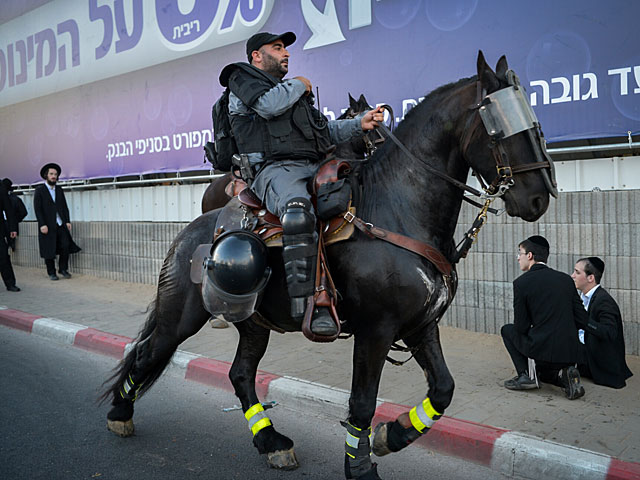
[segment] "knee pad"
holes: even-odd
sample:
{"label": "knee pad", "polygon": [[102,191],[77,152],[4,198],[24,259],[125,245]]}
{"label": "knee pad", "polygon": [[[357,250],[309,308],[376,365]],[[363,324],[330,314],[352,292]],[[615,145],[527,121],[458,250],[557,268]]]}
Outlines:
{"label": "knee pad", "polygon": [[286,204],[285,211],[281,218],[284,235],[310,234],[314,232],[315,228],[315,216],[312,212],[312,206],[310,201],[303,197],[297,197],[292,199]]}

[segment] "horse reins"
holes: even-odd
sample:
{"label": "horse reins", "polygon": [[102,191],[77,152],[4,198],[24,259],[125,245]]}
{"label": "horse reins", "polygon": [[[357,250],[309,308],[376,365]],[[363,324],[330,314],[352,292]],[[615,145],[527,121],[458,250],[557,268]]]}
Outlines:
{"label": "horse reins", "polygon": [[[496,198],[503,196],[514,183],[513,175],[541,169],[548,168],[553,172],[551,161],[547,160],[533,163],[511,166],[507,154],[501,141],[509,135],[487,128],[487,133],[491,139],[490,146],[493,157],[496,163],[497,177],[487,186],[481,175],[472,168],[473,173],[481,185],[484,193],[436,169],[427,163],[419,161],[385,124],[381,123],[380,128],[400,149],[406,156],[415,162],[420,162],[427,171],[458,188],[485,200],[484,206],[463,196],[464,200],[480,208],[480,212],[460,243],[456,247],[456,253],[453,260],[456,264],[461,258],[465,258],[472,245],[476,240],[480,230],[487,220],[487,212],[497,213],[497,210],[490,208],[490,203]],[[360,230],[372,237],[378,238],[418,254],[430,261],[442,275],[449,295],[448,304],[451,300],[453,267],[441,252],[427,244],[396,233],[391,232],[375,226],[347,212],[344,216],[345,220],[353,224]],[[479,114],[470,116],[462,138],[462,156],[467,159],[466,152],[478,127],[481,113],[491,102],[479,79],[476,83],[476,103],[469,108]],[[387,356],[386,359],[394,365],[402,365],[412,358],[420,346],[412,347],[402,347],[394,341],[391,350],[411,352],[409,359],[401,362]],[[511,70],[507,74],[507,81],[514,89],[519,89],[519,82],[515,74]],[[533,122],[535,133],[542,144],[543,135],[539,123]],[[526,130],[533,147],[536,142],[530,127]],[[419,324],[412,332],[421,327]],[[541,148],[544,154],[544,143]],[[382,108],[391,108],[386,105]]]}

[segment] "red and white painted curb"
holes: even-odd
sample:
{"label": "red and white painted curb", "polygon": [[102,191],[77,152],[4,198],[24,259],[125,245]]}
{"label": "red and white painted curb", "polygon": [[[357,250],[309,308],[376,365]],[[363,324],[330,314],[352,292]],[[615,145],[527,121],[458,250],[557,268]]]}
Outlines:
{"label": "red and white painted curb", "polygon": [[[606,455],[553,442],[520,433],[445,416],[437,422],[430,432],[417,440],[415,446],[481,464],[507,475],[537,480],[549,478],[559,479],[618,480],[640,479],[640,463],[624,462]],[[87,350],[120,359],[131,347],[134,339],[51,318],[46,318],[0,306],[0,324]],[[300,379],[259,371],[256,380],[257,394],[265,401],[275,401],[295,410],[311,411],[339,419],[347,418],[349,392]],[[168,369],[184,378],[233,392],[228,374],[232,364],[177,350]],[[379,400],[373,423],[392,421],[412,407]]]}

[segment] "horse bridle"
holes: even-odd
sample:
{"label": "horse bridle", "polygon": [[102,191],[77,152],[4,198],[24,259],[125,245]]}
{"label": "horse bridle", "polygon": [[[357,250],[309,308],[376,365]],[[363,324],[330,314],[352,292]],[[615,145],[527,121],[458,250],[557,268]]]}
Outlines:
{"label": "horse bridle", "polygon": [[[362,135],[361,139],[364,143],[365,147],[365,161],[370,158],[373,154],[385,140],[385,137],[377,127],[368,131]],[[391,119],[390,122],[389,130],[393,130],[395,122],[393,114],[393,110],[391,106],[386,104],[380,105],[383,110],[387,110]],[[364,112],[357,112],[350,108],[345,114],[345,119],[352,119]],[[372,107],[369,107],[370,110]]]}
{"label": "horse bridle", "polygon": [[[479,79],[476,83],[476,103],[468,108],[478,111],[481,120],[490,139],[490,146],[496,165],[497,177],[487,186],[478,171],[473,170],[473,174],[477,178],[485,192],[485,197],[493,198],[502,196],[514,184],[513,175],[540,169],[547,189],[552,196],[557,198],[557,186],[553,162],[547,151],[543,132],[535,114],[527,99],[517,76],[512,70],[508,70],[505,76],[509,86],[487,95]],[[537,158],[537,162],[512,166],[503,145],[503,140],[521,132],[526,132],[529,141],[534,151],[537,144],[545,160]],[[479,123],[476,116],[472,115],[469,119],[462,140],[462,155],[467,159],[467,150]]]}

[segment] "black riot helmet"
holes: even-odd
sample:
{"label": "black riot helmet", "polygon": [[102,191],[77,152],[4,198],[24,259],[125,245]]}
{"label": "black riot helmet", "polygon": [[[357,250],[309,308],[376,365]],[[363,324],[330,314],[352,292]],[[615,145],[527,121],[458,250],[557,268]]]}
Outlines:
{"label": "black riot helmet", "polygon": [[267,247],[260,237],[248,230],[233,230],[225,233],[216,239],[212,247],[210,260],[207,265],[208,275],[217,288],[230,295],[245,295],[253,293],[263,288],[270,274],[270,269],[267,262],[268,260]]}

